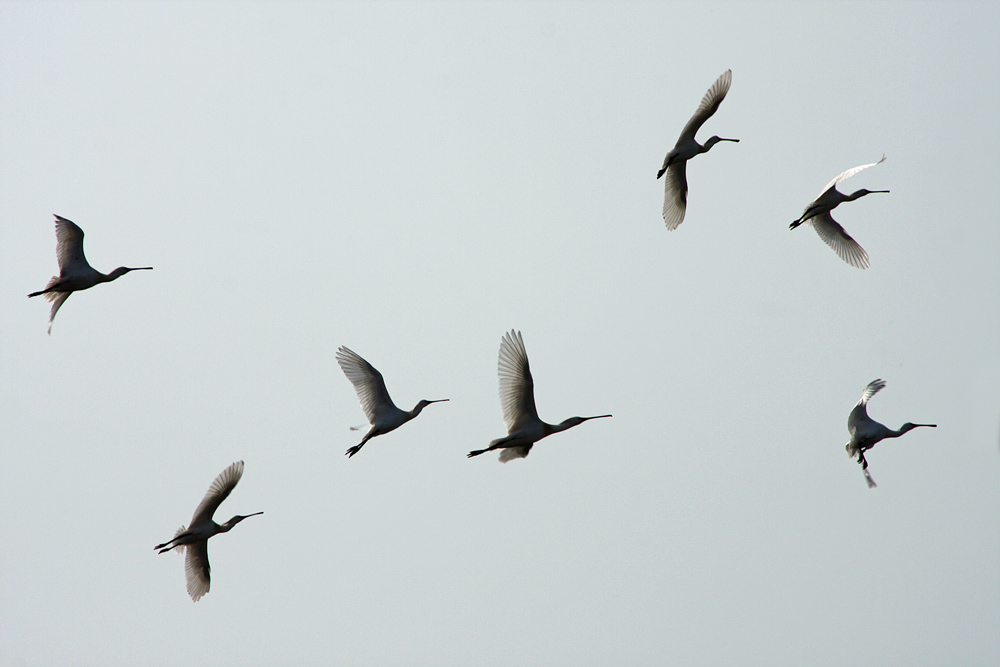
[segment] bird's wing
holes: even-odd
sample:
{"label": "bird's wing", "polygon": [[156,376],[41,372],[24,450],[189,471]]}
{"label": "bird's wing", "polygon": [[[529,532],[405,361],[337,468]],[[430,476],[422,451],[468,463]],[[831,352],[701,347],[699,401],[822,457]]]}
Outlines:
{"label": "bird's wing", "polygon": [[185,554],[185,568],[187,592],[195,603],[210,590],[210,566],[208,557],[207,540],[188,545]]}
{"label": "bird's wing", "polygon": [[397,410],[387,391],[383,377],[372,365],[348,348],[341,346],[338,350],[336,356],[338,362],[346,376],[354,386],[363,410],[370,424],[374,424],[381,415],[389,409],[393,411]]}
{"label": "bird's wing", "polygon": [[725,97],[731,85],[732,75],[731,70],[726,70],[714,83],[705,94],[697,110],[683,129],[677,143],[678,146],[689,141],[694,141],[695,135],[702,125],[714,114]]}
{"label": "bird's wing", "polygon": [[244,461],[236,461],[216,477],[202,500],[196,509],[190,523],[193,528],[205,521],[210,521],[221,503],[228,497],[239,481],[243,473]]}
{"label": "bird's wing", "polygon": [[845,262],[859,269],[866,269],[869,265],[869,258],[864,249],[844,230],[842,226],[833,219],[829,212],[824,212],[813,217],[808,220],[822,240],[834,250]]}
{"label": "bird's wing", "polygon": [[885,380],[877,379],[867,385],[860,400],[855,406],[849,416],[848,424],[848,428],[853,437],[858,429],[863,426],[867,426],[873,422],[868,415],[866,406],[869,399],[881,390],[886,384]]}
{"label": "bird's wing", "polygon": [[881,379],[876,379],[867,385],[860,400],[860,404],[866,404],[868,400],[886,386],[886,382]]}
{"label": "bird's wing", "polygon": [[44,296],[51,301],[52,305],[51,305],[49,322],[48,333],[51,333],[52,324],[56,315],[56,314],[65,301],[70,296],[71,292],[48,292]]}
{"label": "bird's wing", "polygon": [[668,230],[676,229],[684,219],[686,210],[686,201],[688,188],[686,177],[686,160],[675,163],[668,168],[664,180],[665,190],[663,208],[662,212],[664,221]]}
{"label": "bird's wing", "polygon": [[538,420],[533,393],[533,383],[526,352],[521,333],[512,330],[502,338],[498,360],[499,392],[504,420],[508,433],[512,433],[524,424]]}
{"label": "bird's wing", "polygon": [[526,457],[529,453],[533,445],[531,444],[526,445],[504,448],[500,452],[498,460],[503,463],[505,463],[513,459]]}
{"label": "bird's wing", "polygon": [[884,154],[880,160],[874,163],[862,165],[852,168],[840,174],[827,184],[820,192],[819,196],[822,196],[827,190],[859,172],[870,167],[876,166],[886,160],[886,156]]}
{"label": "bird's wing", "polygon": [[72,273],[75,268],[82,266],[90,267],[85,257],[83,247],[84,235],[83,230],[73,222],[60,216],[56,215],[57,259],[61,274]]}

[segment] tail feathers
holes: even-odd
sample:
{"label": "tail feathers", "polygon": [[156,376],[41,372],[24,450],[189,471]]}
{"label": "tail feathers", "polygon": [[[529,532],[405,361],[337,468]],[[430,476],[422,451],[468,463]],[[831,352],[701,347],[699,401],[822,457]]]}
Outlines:
{"label": "tail feathers", "polygon": [[[172,548],[176,553],[183,554],[185,550],[185,545],[181,544],[182,545],[176,545]],[[175,533],[173,537],[175,539],[186,531],[186,528],[183,524]]]}
{"label": "tail feathers", "polygon": [[[46,299],[51,302],[55,300],[61,292],[56,291],[43,291]],[[46,286],[45,290],[49,290],[55,286],[59,281],[59,277],[54,275]]]}
{"label": "tail feathers", "polygon": [[527,457],[531,449],[532,445],[526,445],[522,446],[519,446],[504,448],[499,455],[499,461],[505,463],[514,459]]}
{"label": "tail feathers", "polygon": [[59,276],[53,276],[47,284],[44,290],[38,291],[28,294],[29,299],[30,298],[41,295],[45,295],[50,302],[54,297],[51,292],[47,292],[59,282]]}

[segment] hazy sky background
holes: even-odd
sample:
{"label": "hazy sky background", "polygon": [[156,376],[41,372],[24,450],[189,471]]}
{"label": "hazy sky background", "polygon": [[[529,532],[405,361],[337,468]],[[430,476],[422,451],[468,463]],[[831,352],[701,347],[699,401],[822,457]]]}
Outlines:
{"label": "hazy sky background", "polygon": [[[1000,142],[1000,5],[993,3],[584,4],[580,3],[3,3],[0,16],[0,663],[17,667],[76,665],[996,665],[1000,660],[1000,242],[995,208]],[[542,441],[524,461],[464,456],[505,433],[497,394],[496,355],[503,332],[523,331],[542,419],[613,413]],[[243,480],[215,518],[265,511],[211,542],[212,590],[196,605],[185,594],[182,559],[151,550],[187,521],[214,477],[239,458],[247,462]],[[739,138],[689,162],[689,212],[678,231],[665,231],[656,171],[708,87],[731,67],[730,95],[698,135]],[[334,356],[338,345],[349,345],[381,371],[398,406],[450,397],[347,460],[364,415]],[[70,297],[46,336],[47,302],[24,298],[56,273],[53,212],[79,223],[94,268],[156,267]],[[843,263],[810,229],[787,227],[836,173],[889,156],[844,185],[892,191],[844,205],[834,215],[871,255],[866,272]],[[868,382],[881,376],[889,385],[869,404],[871,417],[895,428],[907,420],[939,424],[878,445],[868,456],[878,488],[871,491],[844,449],[847,416]]]}

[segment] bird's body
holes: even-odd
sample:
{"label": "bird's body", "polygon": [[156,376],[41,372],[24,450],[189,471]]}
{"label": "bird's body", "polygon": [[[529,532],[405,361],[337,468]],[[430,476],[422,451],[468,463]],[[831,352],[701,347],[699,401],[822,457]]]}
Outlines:
{"label": "bird's body", "polygon": [[446,401],[450,399],[422,400],[409,412],[399,409],[392,401],[387,391],[383,377],[372,365],[348,348],[340,346],[335,357],[347,377],[355,388],[362,407],[371,426],[359,444],[347,450],[346,455],[351,458],[372,438],[392,431],[414,418],[430,403]]}
{"label": "bird's body", "polygon": [[185,566],[187,590],[193,601],[197,602],[210,589],[210,567],[207,548],[207,540],[217,534],[231,530],[234,526],[246,518],[264,513],[258,512],[244,516],[235,516],[223,524],[216,523],[212,517],[219,506],[233,490],[241,478],[244,465],[243,460],[232,464],[215,479],[195,511],[188,528],[182,526],[170,541],[153,547],[161,554],[176,548],[185,553]]}
{"label": "bird's body", "polygon": [[472,457],[502,448],[499,458],[501,462],[526,457],[535,443],[551,434],[565,430],[591,419],[610,417],[613,415],[602,415],[594,417],[572,417],[556,425],[545,423],[538,416],[533,397],[533,382],[521,333],[512,330],[502,338],[499,355],[498,366],[501,404],[508,435],[491,441],[487,448],[470,452],[467,457]]}
{"label": "bird's body", "polygon": [[872,193],[888,193],[888,190],[872,191],[865,189],[858,190],[847,196],[837,189],[836,185],[860,171],[879,164],[887,159],[884,154],[878,162],[858,166],[843,172],[826,185],[819,195],[805,210],[801,216],[790,224],[790,229],[794,229],[804,223],[810,223],[822,240],[834,250],[844,261],[857,268],[866,269],[869,265],[869,258],[864,249],[832,218],[831,211],[842,203],[855,200]]}
{"label": "bird's body", "polygon": [[668,230],[676,229],[685,217],[688,187],[686,177],[686,162],[699,154],[708,152],[719,141],[739,142],[739,139],[726,139],[715,136],[709,138],[704,145],[698,143],[695,138],[697,132],[707,119],[715,113],[728,91],[731,84],[732,75],[731,70],[726,70],[705,94],[697,110],[685,126],[675,146],[666,156],[662,166],[657,174],[657,179],[667,173],[664,181],[665,193],[662,214]]}
{"label": "bird's body", "polygon": [[885,381],[878,378],[867,385],[860,400],[851,411],[848,421],[848,429],[851,437],[845,448],[851,458],[858,457],[858,463],[862,465],[862,469],[867,483],[870,488],[877,486],[867,471],[868,465],[864,453],[875,446],[880,441],[887,438],[896,438],[917,427],[936,427],[936,424],[923,424],[905,423],[897,430],[891,429],[869,417],[867,411],[867,401],[886,385]]}
{"label": "bird's body", "polygon": [[119,267],[107,275],[93,269],[85,258],[83,246],[84,234],[83,230],[71,221],[56,214],[57,258],[61,275],[52,277],[44,290],[31,293],[28,298],[43,295],[52,303],[49,321],[49,334],[55,316],[61,306],[72,292],[88,289],[100,283],[110,282],[131,271],[138,270],[151,270],[152,266],[135,268]]}

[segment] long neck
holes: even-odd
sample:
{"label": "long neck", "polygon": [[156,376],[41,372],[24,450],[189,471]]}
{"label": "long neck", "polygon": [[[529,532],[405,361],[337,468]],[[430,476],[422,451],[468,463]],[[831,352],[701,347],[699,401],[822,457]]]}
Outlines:
{"label": "long neck", "polygon": [[130,271],[130,269],[123,267],[118,267],[113,271],[109,274],[100,274],[99,282],[110,282],[115,280]]}
{"label": "long neck", "polygon": [[547,434],[559,432],[563,431],[583,423],[572,418],[558,424],[552,425],[543,422],[543,426],[545,429]]}
{"label": "long neck", "polygon": [[422,400],[409,412],[403,414],[407,415],[406,421],[414,418],[421,412],[424,407],[433,403],[446,401],[449,399],[440,399],[436,400]]}

